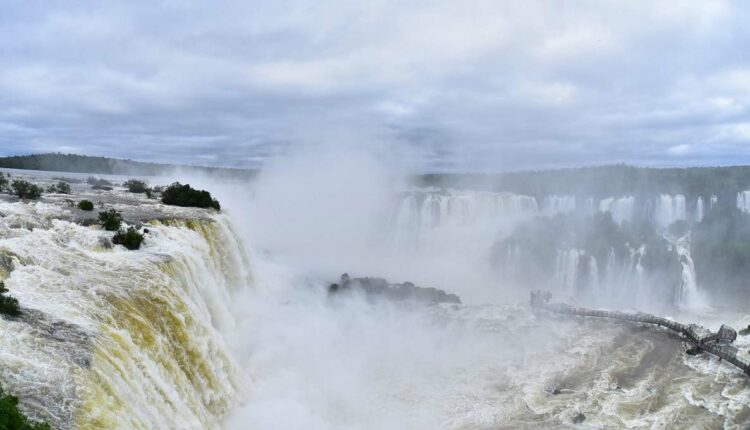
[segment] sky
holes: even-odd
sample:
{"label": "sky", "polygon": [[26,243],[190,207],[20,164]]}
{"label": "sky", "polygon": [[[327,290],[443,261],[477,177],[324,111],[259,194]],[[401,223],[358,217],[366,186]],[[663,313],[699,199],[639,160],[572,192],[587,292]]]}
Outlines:
{"label": "sky", "polygon": [[201,1],[71,1],[0,0],[0,155],[51,152],[75,153],[150,161],[236,167],[258,167],[271,158],[301,146],[338,145],[400,155],[413,169],[432,171],[496,171],[618,163],[654,166],[750,164],[750,2],[695,0],[648,1],[346,0]]}

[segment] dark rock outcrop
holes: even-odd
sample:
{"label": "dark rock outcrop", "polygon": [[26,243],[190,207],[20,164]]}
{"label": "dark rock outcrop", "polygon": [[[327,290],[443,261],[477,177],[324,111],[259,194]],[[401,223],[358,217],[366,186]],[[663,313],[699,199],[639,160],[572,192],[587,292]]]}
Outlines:
{"label": "dark rock outcrop", "polygon": [[368,277],[360,278],[352,278],[346,273],[341,276],[339,283],[331,284],[328,289],[330,295],[336,295],[359,292],[370,298],[381,298],[394,301],[412,301],[428,303],[461,303],[460,297],[435,288],[425,288],[416,286],[410,282],[391,284],[387,280],[380,278],[372,278]]}

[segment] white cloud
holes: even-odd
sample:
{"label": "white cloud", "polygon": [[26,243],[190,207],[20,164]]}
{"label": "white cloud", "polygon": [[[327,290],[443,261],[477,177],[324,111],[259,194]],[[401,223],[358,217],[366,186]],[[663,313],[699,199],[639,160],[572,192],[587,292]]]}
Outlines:
{"label": "white cloud", "polygon": [[281,0],[276,2],[222,0],[214,3],[157,1],[67,2],[6,2],[0,22],[0,125],[13,132],[0,137],[0,152],[11,153],[72,147],[94,154],[199,162],[257,163],[282,146],[312,135],[327,137],[326,128],[350,128],[349,137],[360,130],[417,148],[410,154],[424,154],[425,163],[451,168],[548,166],[621,161],[655,164],[661,155],[694,164],[701,142],[717,144],[735,156],[746,142],[740,123],[750,112],[750,64],[743,54],[750,37],[744,29],[750,17],[750,7],[742,2],[685,0],[670,2],[629,1],[565,3],[536,0],[396,1]]}

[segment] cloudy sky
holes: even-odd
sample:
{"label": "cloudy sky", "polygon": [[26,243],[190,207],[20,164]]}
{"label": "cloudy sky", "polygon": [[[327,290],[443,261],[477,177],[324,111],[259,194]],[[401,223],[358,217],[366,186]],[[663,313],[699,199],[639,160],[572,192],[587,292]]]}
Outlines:
{"label": "cloudy sky", "polygon": [[642,165],[750,164],[750,3],[703,0],[635,1],[361,0],[171,1],[70,1],[0,0],[0,155],[57,151],[167,162],[251,167],[299,145],[341,144],[401,152],[424,170],[500,170],[624,162]]}

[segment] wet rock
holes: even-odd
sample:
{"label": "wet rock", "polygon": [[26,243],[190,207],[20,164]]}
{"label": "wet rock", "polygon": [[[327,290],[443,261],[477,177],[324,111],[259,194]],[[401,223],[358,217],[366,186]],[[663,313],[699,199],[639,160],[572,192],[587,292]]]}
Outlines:
{"label": "wet rock", "polygon": [[110,249],[114,246],[110,238],[106,236],[103,236],[99,238],[99,244],[106,249]]}
{"label": "wet rock", "polygon": [[584,422],[586,418],[586,417],[583,413],[579,413],[574,416],[573,415],[572,421],[574,424],[578,424]]}
{"label": "wet rock", "polygon": [[700,349],[696,347],[693,347],[686,350],[686,354],[693,356],[697,355],[700,353]]}
{"label": "wet rock", "polygon": [[747,327],[740,330],[739,333],[740,335],[745,336],[749,335],[750,333],[750,325],[747,326]]}

